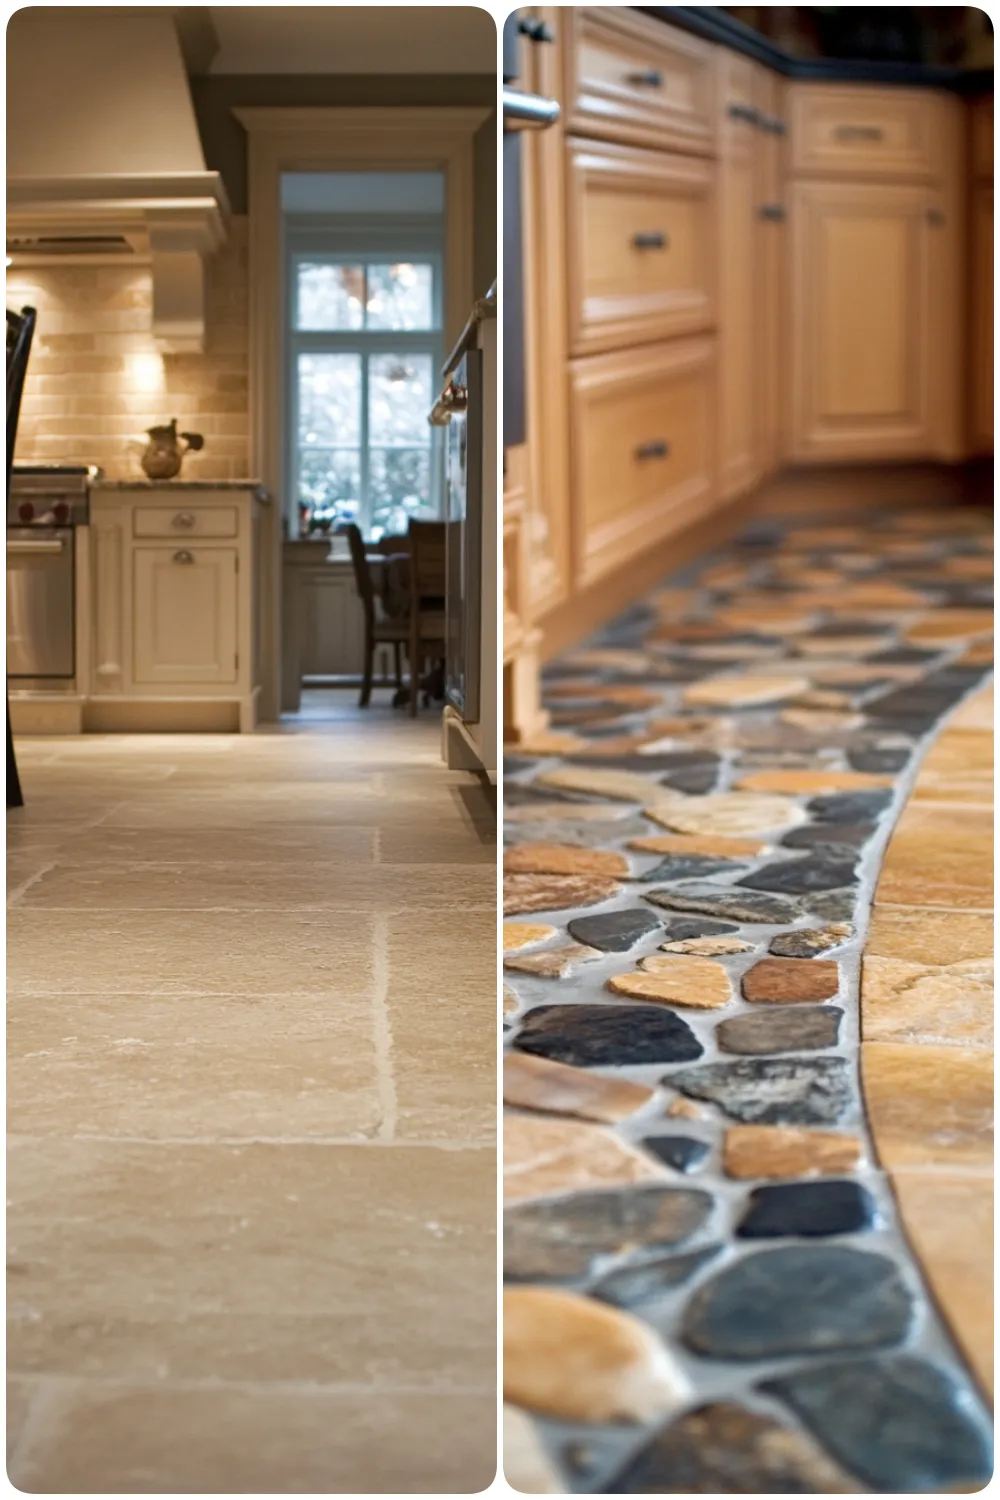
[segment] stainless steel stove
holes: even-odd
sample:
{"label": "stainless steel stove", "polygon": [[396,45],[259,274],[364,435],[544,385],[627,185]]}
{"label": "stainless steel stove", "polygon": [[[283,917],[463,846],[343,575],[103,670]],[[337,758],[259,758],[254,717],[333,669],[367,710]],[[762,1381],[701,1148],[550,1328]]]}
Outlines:
{"label": "stainless steel stove", "polygon": [[13,687],[55,689],[70,687],[75,679],[76,652],[75,528],[88,523],[90,487],[102,474],[96,467],[81,465],[20,465],[12,470],[7,516],[7,675]]}

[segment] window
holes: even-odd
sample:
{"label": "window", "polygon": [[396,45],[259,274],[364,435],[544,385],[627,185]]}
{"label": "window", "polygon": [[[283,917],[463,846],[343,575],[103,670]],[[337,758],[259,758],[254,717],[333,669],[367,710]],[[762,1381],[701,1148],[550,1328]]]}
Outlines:
{"label": "window", "polygon": [[[405,531],[410,517],[437,517],[441,506],[441,459],[439,435],[428,423],[441,363],[441,252],[404,235],[391,253],[372,243],[364,247],[355,228],[350,248],[335,254],[300,240],[289,242],[290,290],[290,490],[297,515],[329,529],[353,520],[369,538]],[[370,238],[385,244],[390,235],[384,230]]]}

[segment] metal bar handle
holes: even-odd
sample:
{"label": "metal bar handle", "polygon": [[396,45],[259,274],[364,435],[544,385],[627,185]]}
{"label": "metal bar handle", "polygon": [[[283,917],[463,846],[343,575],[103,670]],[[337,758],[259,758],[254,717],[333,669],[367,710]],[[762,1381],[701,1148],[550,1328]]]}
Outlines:
{"label": "metal bar handle", "polygon": [[635,458],[642,461],[659,458],[664,458],[670,454],[670,444],[663,440],[652,440],[635,447]]}
{"label": "metal bar handle", "polygon": [[744,121],[753,125],[758,125],[761,119],[759,111],[755,107],[739,103],[729,104],[728,113],[730,118]]}
{"label": "metal bar handle", "polygon": [[837,127],[835,133],[838,140],[847,141],[853,140],[876,141],[883,141],[885,134],[884,130],[880,127],[848,124]]}
{"label": "metal bar handle", "polygon": [[529,129],[545,129],[557,122],[560,115],[560,107],[557,101],[503,87],[503,118],[505,130],[514,131]]}
{"label": "metal bar handle", "polygon": [[193,564],[195,560],[193,554],[187,550],[181,550],[174,553],[172,559],[175,563],[188,565]]}
{"label": "metal bar handle", "polygon": [[665,82],[663,74],[658,70],[650,69],[626,74],[626,82],[636,87],[662,88]]}
{"label": "metal bar handle", "polygon": [[6,543],[8,555],[13,553],[24,555],[61,553],[64,549],[64,540],[60,538],[18,539],[8,538]]}
{"label": "metal bar handle", "polygon": [[773,221],[784,221],[786,217],[786,211],[783,205],[779,204],[763,204],[759,209],[759,216],[762,220]]}
{"label": "metal bar handle", "polygon": [[669,238],[665,233],[656,231],[640,232],[633,235],[632,240],[633,246],[638,249],[663,249],[669,247]]}

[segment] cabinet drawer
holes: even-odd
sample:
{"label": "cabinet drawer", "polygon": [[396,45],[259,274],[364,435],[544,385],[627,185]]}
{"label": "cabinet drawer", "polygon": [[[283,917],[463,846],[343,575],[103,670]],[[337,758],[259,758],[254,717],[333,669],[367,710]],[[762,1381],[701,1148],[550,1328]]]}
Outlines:
{"label": "cabinet drawer", "polygon": [[790,129],[793,173],[799,175],[838,175],[905,180],[926,180],[941,174],[939,101],[931,94],[908,89],[831,85],[793,85],[790,89]]}
{"label": "cabinet drawer", "polygon": [[576,354],[705,330],[711,326],[715,317],[714,162],[574,139],[569,141],[570,351]]}
{"label": "cabinet drawer", "polygon": [[571,363],[574,514],[578,519],[577,582],[585,585],[609,573],[705,511],[714,491],[714,340],[700,337],[590,358]]}
{"label": "cabinet drawer", "polygon": [[138,538],[171,537],[198,537],[231,538],[238,535],[238,509],[234,506],[186,506],[182,504],[168,507],[154,505],[136,507],[133,512],[133,535]]}
{"label": "cabinet drawer", "polygon": [[560,13],[573,30],[566,51],[568,73],[566,95],[570,127],[582,134],[703,154],[712,154],[715,132],[715,82],[713,49],[707,44],[625,8],[565,7]]}

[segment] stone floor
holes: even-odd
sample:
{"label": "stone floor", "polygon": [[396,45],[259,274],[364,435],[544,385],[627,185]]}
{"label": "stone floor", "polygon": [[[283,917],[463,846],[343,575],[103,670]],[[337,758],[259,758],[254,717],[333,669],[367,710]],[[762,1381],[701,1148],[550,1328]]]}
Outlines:
{"label": "stone floor", "polygon": [[509,758],[505,771],[505,1299],[505,1473],[514,1487],[535,1492],[648,1493],[938,1492],[981,1489],[992,1471],[986,1404],[991,1291],[986,1250],[965,1243],[988,1227],[991,1076],[989,970],[991,744],[979,687],[990,668],[992,546],[988,513],[956,510],[758,522],[725,550],[686,570],[546,673],[550,732]]}
{"label": "stone floor", "polygon": [[429,714],[414,723],[382,703],[362,714],[342,695],[314,694],[301,717],[252,736],[104,736],[18,742],[27,807],[8,816],[9,1477],[27,1493],[472,1492],[489,1484],[496,1470],[495,1046],[496,852],[494,816],[477,781],[441,767],[438,727]]}

